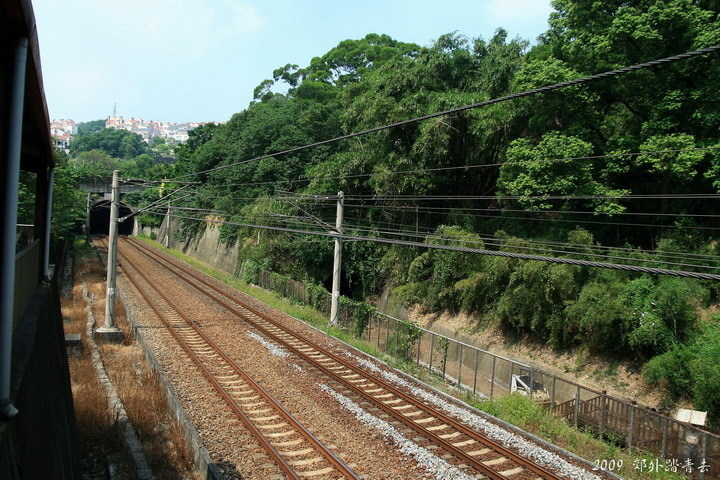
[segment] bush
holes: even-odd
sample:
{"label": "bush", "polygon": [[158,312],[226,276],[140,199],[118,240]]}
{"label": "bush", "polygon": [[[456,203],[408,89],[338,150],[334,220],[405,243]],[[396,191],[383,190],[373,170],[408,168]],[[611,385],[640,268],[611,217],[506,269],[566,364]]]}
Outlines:
{"label": "bush", "polygon": [[510,277],[510,283],[496,305],[497,313],[504,325],[518,332],[524,331],[532,333],[542,339],[548,339],[556,346],[563,346],[565,342],[564,312],[566,303],[575,299],[579,290],[577,274],[581,271],[574,266],[553,264],[537,261],[526,261],[519,264]]}
{"label": "bush", "polygon": [[365,330],[369,322],[369,317],[375,310],[375,308],[365,302],[360,302],[341,296],[340,299],[340,304],[344,311],[351,316],[352,320],[354,333],[357,337],[361,337]]}
{"label": "bush", "polygon": [[262,266],[253,260],[246,260],[242,265],[240,269],[240,275],[241,279],[247,283],[256,283]]}
{"label": "bush", "polygon": [[397,287],[393,291],[393,295],[405,306],[409,306],[413,304],[425,304],[424,300],[427,295],[427,284],[418,282],[416,283],[411,283]]}
{"label": "bush", "polygon": [[330,300],[327,290],[321,286],[316,284],[306,284],[307,303],[314,308],[321,311],[325,309],[327,304]]}
{"label": "bush", "polygon": [[661,355],[655,357],[646,363],[644,370],[644,375],[647,381],[651,384],[657,384],[666,388],[668,392],[673,399],[678,399],[687,395],[690,391],[692,381],[689,369],[691,362],[695,356],[692,348],[687,346],[678,346]]}
{"label": "bush", "polygon": [[621,297],[622,288],[619,283],[613,284],[594,282],[584,287],[576,301],[568,303],[566,310],[568,327],[566,329],[566,341],[580,341],[592,351],[616,351],[625,347],[626,341],[624,337],[627,330],[628,310]]}
{"label": "bush", "polygon": [[387,340],[387,352],[391,355],[403,360],[410,360],[414,347],[422,333],[422,329],[416,324],[409,322],[398,322],[396,330]]}
{"label": "bush", "polygon": [[693,402],[696,409],[708,411],[713,421],[717,423],[720,418],[720,329],[717,325],[718,318],[714,318],[712,326],[707,329],[695,344],[696,356],[689,364],[693,383]]}
{"label": "bush", "polygon": [[652,359],[645,365],[644,372],[645,377],[649,383],[659,385],[666,388],[672,399],[691,398],[695,409],[708,411],[712,422],[717,422],[720,417],[720,363],[720,328],[717,324],[719,318],[715,317],[708,324],[693,343],[682,345],[677,345],[667,352]]}
{"label": "bush", "polygon": [[656,303],[658,315],[663,321],[676,340],[682,341],[687,339],[694,328],[697,321],[697,315],[696,310],[700,303],[707,297],[708,293],[697,281],[672,277],[662,277],[658,283],[656,291]]}
{"label": "bush", "polygon": [[675,341],[673,333],[659,317],[657,314],[643,311],[638,320],[638,324],[627,336],[627,341],[630,348],[638,354],[648,357],[657,354],[661,354],[669,350]]}

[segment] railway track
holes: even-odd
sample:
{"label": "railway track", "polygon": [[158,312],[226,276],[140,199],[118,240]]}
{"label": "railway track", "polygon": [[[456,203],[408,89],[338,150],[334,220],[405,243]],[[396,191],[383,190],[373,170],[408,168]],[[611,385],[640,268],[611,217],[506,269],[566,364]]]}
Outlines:
{"label": "railway track", "polygon": [[339,478],[360,479],[355,473],[318,440],[244,371],[187,316],[166,293],[157,288],[147,274],[137,268],[120,250],[119,255],[122,260],[123,272],[222,399],[244,425],[286,478],[295,479],[334,479]]}
{"label": "railway track", "polygon": [[343,356],[338,355],[299,333],[293,331],[271,317],[214,285],[203,276],[174,260],[170,260],[161,255],[154,249],[134,240],[125,239],[121,243],[121,249],[132,248],[145,255],[170,274],[174,275],[263,334],[266,338],[298,356],[360,399],[362,403],[369,404],[417,434],[425,443],[443,451],[443,457],[467,474],[477,478],[524,480],[558,480],[562,477],[505,447],[449,416],[439,411],[433,406],[405,393],[371,372],[366,371]]}

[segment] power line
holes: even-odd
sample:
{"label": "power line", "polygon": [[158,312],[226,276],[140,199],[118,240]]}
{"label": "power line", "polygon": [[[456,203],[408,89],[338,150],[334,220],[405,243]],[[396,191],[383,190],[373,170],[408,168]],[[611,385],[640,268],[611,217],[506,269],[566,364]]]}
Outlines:
{"label": "power line", "polygon": [[[533,242],[542,245],[546,243],[566,249],[558,250],[554,248],[543,248],[524,245],[514,245],[510,247],[515,249],[546,252],[569,255],[579,255],[610,259],[623,260],[634,262],[657,264],[664,264],[670,266],[689,267],[707,269],[715,269],[716,267],[706,265],[671,262],[654,258],[623,257],[589,251],[577,251],[567,250],[567,248],[577,248],[594,249],[593,245],[571,245],[554,242]],[[441,240],[460,242],[467,244],[477,243],[504,248],[508,247],[506,240],[498,237],[485,237],[478,239],[459,238],[454,236],[445,236],[441,234],[430,232],[422,234],[406,230],[380,230],[364,228],[358,225],[350,225],[348,228],[366,232],[399,236]],[[244,217],[251,221],[256,222],[260,220],[278,225],[283,225],[310,227],[316,227],[315,222],[304,217],[282,216],[284,218],[270,217],[272,218]],[[640,252],[632,249],[611,249],[615,251],[632,254],[636,254]],[[714,257],[703,256],[693,259],[714,259]],[[258,228],[263,228],[256,223],[251,224]],[[531,243],[531,241],[524,239],[519,239],[525,242]],[[691,259],[682,256],[678,259]],[[226,223],[234,224],[238,223],[233,221]],[[666,256],[664,251],[661,255]]]}
{"label": "power line", "polygon": [[[689,260],[702,260],[715,262],[720,261],[717,255],[696,254],[685,252],[663,251],[656,251],[636,248],[603,246],[595,244],[578,244],[567,242],[560,242],[545,240],[538,240],[526,238],[521,238],[521,241],[536,245],[565,248],[564,252],[568,254],[588,254],[587,249],[614,252],[619,252],[627,254],[645,254]],[[345,216],[345,220],[353,220],[370,227],[377,225],[386,225],[390,227],[397,227],[395,231],[402,233],[418,233],[421,231],[426,234],[432,234],[442,237],[441,235],[426,227],[421,230],[413,231],[413,225],[382,221],[369,221],[369,219],[349,217]],[[485,235],[474,232],[466,232],[479,238],[478,239],[486,243],[491,242],[503,242],[507,238],[494,235]],[[449,240],[451,240],[457,237],[443,237]],[[581,251],[567,250],[569,249],[583,250]]]}
{"label": "power line", "polygon": [[647,194],[622,194],[593,195],[347,195],[348,200],[397,201],[401,200],[426,201],[490,200],[592,200],[615,199],[711,199],[716,199],[720,198],[720,194],[715,193],[709,194],[657,194],[653,195]]}
{"label": "power line", "polygon": [[645,155],[654,155],[670,153],[682,153],[696,151],[705,151],[720,150],[720,146],[711,146],[709,147],[698,147],[690,149],[673,149],[639,152],[622,152],[599,155],[545,159],[535,159],[510,162],[502,162],[483,164],[475,164],[458,166],[403,170],[397,171],[378,172],[342,175],[321,176],[260,182],[224,183],[212,184],[216,187],[243,187],[307,183],[318,180],[334,180],[364,178],[382,176],[405,175],[420,173],[430,173],[443,171],[466,170],[501,167],[505,165],[520,165],[540,163],[550,163],[579,160],[596,160],[605,158],[626,157]]}
{"label": "power line", "polygon": [[356,225],[347,225],[348,230],[354,229],[360,231],[383,234],[418,238],[444,240],[467,245],[478,244],[503,248],[510,247],[514,249],[570,255],[579,255],[590,257],[603,258],[613,260],[622,260],[682,267],[687,267],[716,270],[719,267],[697,264],[681,263],[655,259],[647,259],[632,257],[624,257],[600,253],[571,251],[545,247],[536,247],[524,245],[515,245],[509,246],[506,241],[499,239],[494,241],[490,241],[482,239],[462,238],[434,233],[426,233],[422,234],[406,230],[402,231],[394,230],[386,230],[380,231],[372,229],[360,227]]}
{"label": "power line", "polygon": [[[515,200],[562,200],[566,201],[577,200],[664,200],[707,200],[720,199],[720,194],[714,193],[699,193],[695,194],[630,194],[581,195],[441,195],[347,195],[348,201],[355,200],[363,201],[384,202],[413,201],[417,202],[436,201],[490,201]],[[329,202],[337,197],[331,195],[303,194],[269,196],[265,195],[257,196],[243,196],[235,197],[227,195],[207,195],[207,190],[194,190],[195,194],[202,195],[202,199],[227,199],[249,201],[254,201],[262,199],[273,199],[281,201],[304,199],[316,199]],[[536,210],[522,210],[528,212],[551,213],[556,211]],[[657,214],[661,215],[682,215],[680,214]],[[587,212],[602,214],[607,212]],[[569,211],[558,211],[564,213],[572,213]],[[396,209],[402,207],[395,204]],[[212,185],[216,187],[227,185]],[[616,213],[608,213],[612,216]]]}
{"label": "power line", "polygon": [[[717,256],[674,252],[657,252],[646,250],[629,248],[607,247],[596,245],[578,244],[523,239],[521,240],[538,247],[525,246],[519,248],[538,251],[545,251],[549,248],[551,252],[572,255],[588,255],[605,258],[613,258],[637,261],[641,259],[612,256],[607,253],[587,252],[588,249],[629,254],[649,254],[682,260],[698,260],[715,261]],[[356,224],[349,226],[358,230],[396,235],[413,236],[420,238],[434,237],[449,240],[457,240],[457,237],[445,237],[427,228],[423,228],[423,234],[418,230],[413,231],[412,226],[400,223],[389,222],[380,220],[373,221],[363,218],[346,217],[346,220],[353,220],[361,223],[368,227],[375,226],[374,230],[366,228]],[[298,216],[268,213],[265,217],[249,216],[254,220],[261,218],[276,224],[286,223],[292,225],[314,226],[318,224],[327,227],[329,221],[325,221],[316,217],[301,209],[307,216]],[[477,241],[493,246],[504,246],[505,239],[492,235],[484,235],[472,233],[478,237]],[[211,213],[221,213],[204,209],[193,209],[185,207],[172,207],[177,209]],[[698,266],[705,269],[709,267],[673,262],[660,262],[678,266]],[[381,224],[386,226],[384,232],[379,230]],[[660,260],[647,259],[641,261],[656,262]],[[570,249],[581,249],[585,251],[574,251]],[[462,240],[466,243],[471,240],[466,239]],[[397,227],[391,231],[389,227]]]}
{"label": "power line", "polygon": [[547,86],[541,87],[518,93],[425,115],[349,134],[338,136],[333,138],[256,157],[250,159],[179,176],[175,178],[183,178],[198,175],[249,163],[263,159],[287,154],[372,133],[418,122],[429,119],[462,112],[468,110],[555,90],[620,75],[631,72],[655,67],[665,64],[711,53],[720,50],[720,45],[715,45],[706,48],[613,70]]}
{"label": "power line", "polygon": [[[665,225],[642,223],[581,220],[562,219],[554,218],[533,218],[503,215],[491,215],[463,213],[461,210],[456,213],[465,216],[475,218],[486,218],[498,220],[519,220],[533,222],[547,222],[566,223],[580,225],[596,225],[622,227],[672,228],[677,229],[702,230],[720,230],[720,227],[673,225]],[[351,205],[347,208],[371,209],[374,208],[382,208],[386,210],[397,211],[414,211],[405,207],[391,206],[384,206],[380,207],[364,205]],[[442,213],[438,212],[426,211],[420,210],[420,213],[441,215]],[[526,213],[532,213],[531,210]]]}
{"label": "power line", "polygon": [[[720,274],[715,274],[641,266],[603,262],[596,262],[578,259],[525,254],[514,252],[509,252],[420,242],[364,236],[305,230],[282,227],[216,220],[212,223],[226,224],[244,227],[329,237],[338,237],[345,241],[367,241],[371,242],[450,251],[528,260],[534,260],[552,263],[593,267],[640,273],[677,276],[682,277],[720,281]],[[181,217],[186,219],[206,222],[206,219],[191,217]]]}
{"label": "power line", "polygon": [[[570,211],[560,210],[541,210],[511,209],[499,207],[479,208],[474,208],[462,207],[463,215],[466,212],[495,212],[500,214],[509,213],[546,214],[569,215],[585,215],[601,217],[624,216],[641,216],[664,217],[697,218],[720,219],[720,215],[712,214],[665,213],[639,212]],[[398,211],[413,212],[436,215],[445,215],[458,212],[458,208],[454,207],[424,207],[421,209],[415,206],[391,205],[390,207],[384,206],[382,207]],[[349,208],[378,208],[370,205],[346,203],[345,206]]]}
{"label": "power line", "polygon": [[[651,254],[657,257],[674,258],[678,260],[696,260],[717,261],[717,256],[694,254],[688,254],[677,252],[657,252],[628,248],[606,247],[596,245],[563,243],[559,242],[537,241],[521,238],[520,240],[530,245],[513,245],[513,249],[569,255],[579,255],[599,258],[658,264],[680,267],[689,267],[705,269],[716,269],[717,267],[699,264],[672,262],[655,258],[621,257],[610,253],[639,254]],[[364,219],[345,218],[349,220],[356,220],[366,223],[365,227],[355,224],[349,224],[348,229],[373,233],[429,239],[428,238],[472,244],[480,244],[502,248],[507,248],[507,239],[495,236],[486,236],[475,234],[477,239],[443,235],[439,233],[430,231],[419,232],[401,228],[392,229],[366,228],[369,222]],[[317,219],[313,218],[287,215],[277,215],[269,214],[269,216],[261,217],[252,216],[247,218],[252,221],[262,220],[277,225],[317,227]],[[403,224],[378,221],[373,222],[373,226],[381,224],[398,227],[409,227]],[[600,253],[596,250],[604,250],[608,253]]]}
{"label": "power line", "polygon": [[[526,239],[522,239],[527,242],[533,242],[539,245],[552,245],[554,249],[557,247],[566,248],[591,248],[609,251],[629,253],[633,254],[642,253],[655,253],[651,251],[636,249],[626,248],[579,245],[557,242],[539,242]],[[392,227],[400,227],[392,233],[406,234],[413,234],[413,226],[378,220],[374,221],[366,219],[347,217],[348,220],[354,220],[365,223],[367,225],[379,225],[381,224]],[[707,256],[692,254],[681,254],[677,252],[661,252],[666,257],[672,257],[684,259],[707,260],[715,259],[713,256]],[[307,215],[303,217],[269,213],[273,222],[278,223],[278,218],[294,219],[298,221],[307,219],[308,212],[304,211]],[[654,226],[646,224],[638,224],[599,222],[603,225],[620,226]],[[485,236],[475,233],[484,241],[501,241],[498,236]],[[330,220],[326,221],[314,217],[310,225],[321,223],[329,225]],[[200,212],[204,212],[216,214],[222,212],[206,209],[191,209]],[[387,207],[388,210],[396,209],[408,211],[411,208],[405,207]],[[569,254],[585,254],[588,252],[575,252],[564,250],[563,252]],[[372,208],[361,205],[359,206],[348,206],[355,208]],[[427,213],[433,213],[426,210],[416,210],[416,212]],[[540,219],[543,221],[557,221],[554,219]],[[493,216],[490,218],[497,218],[504,219],[508,217],[497,217]],[[433,232],[424,228],[429,235]],[[256,215],[249,218],[258,219]],[[684,227],[673,226],[673,228],[682,228]],[[186,207],[173,207],[181,209]],[[582,222],[576,222],[572,221],[572,223],[584,223]],[[415,234],[420,233],[416,229]],[[483,215],[480,217],[488,217]],[[518,217],[510,217],[516,219]]]}

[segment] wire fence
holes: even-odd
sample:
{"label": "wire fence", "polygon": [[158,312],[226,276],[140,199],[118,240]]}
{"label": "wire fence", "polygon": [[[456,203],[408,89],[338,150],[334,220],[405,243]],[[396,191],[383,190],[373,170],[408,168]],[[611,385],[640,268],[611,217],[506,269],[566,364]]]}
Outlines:
{"label": "wire fence", "polygon": [[[414,324],[374,311],[370,317],[360,336],[381,351],[414,363],[433,372],[447,382],[481,397],[494,397],[515,392],[532,397],[546,407],[549,412],[564,418],[571,424],[579,428],[587,428],[608,439],[627,448],[656,455],[654,460],[641,459],[633,468],[648,473],[667,471],[679,472],[700,480],[720,479],[720,436],[706,429],[674,419],[666,414],[579,384],[528,365],[420,327]],[[316,306],[329,317],[331,298],[328,292],[321,299],[315,298],[305,284],[260,270],[254,283],[295,301]],[[357,330],[351,313],[340,306],[340,327],[350,330]]]}

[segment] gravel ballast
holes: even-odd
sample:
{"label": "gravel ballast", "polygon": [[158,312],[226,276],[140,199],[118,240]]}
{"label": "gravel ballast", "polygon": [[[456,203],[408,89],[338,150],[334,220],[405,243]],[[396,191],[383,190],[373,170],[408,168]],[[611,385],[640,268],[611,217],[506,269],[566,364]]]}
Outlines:
{"label": "gravel ballast", "polygon": [[[174,276],[163,271],[144,256],[126,245],[121,250],[149,276],[157,287],[172,293],[173,300],[235,361],[340,458],[363,478],[391,479],[424,478],[458,479],[473,478],[415,442],[401,429],[374,415],[340,386],[332,383],[316,369],[295,355],[279,347],[255,331],[250,324],[242,321]],[[118,285],[134,320],[195,427],[214,464],[218,466],[225,478],[267,478],[269,460],[237,420],[231,415],[215,393],[127,279],[119,275]],[[344,344],[211,278],[210,281],[229,293],[278,318],[287,326],[300,331],[305,336],[342,354],[365,370],[373,373],[441,409],[481,432],[568,478],[583,480],[598,480],[602,478],[538,444],[445,399],[421,384],[379,362],[364,358]]]}

